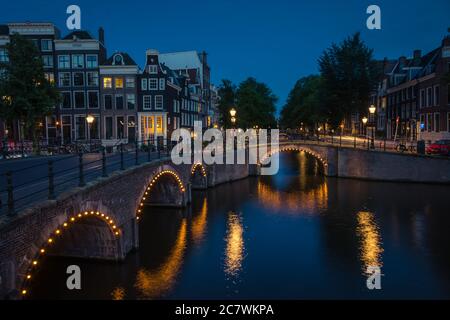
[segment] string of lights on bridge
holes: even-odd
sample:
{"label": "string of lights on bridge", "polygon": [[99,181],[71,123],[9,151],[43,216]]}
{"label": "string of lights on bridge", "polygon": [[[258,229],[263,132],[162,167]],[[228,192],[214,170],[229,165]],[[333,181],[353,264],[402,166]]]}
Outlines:
{"label": "string of lights on bridge", "polygon": [[284,147],[286,148],[282,148],[275,150],[272,151],[262,158],[260,162],[259,161],[259,165],[263,165],[268,158],[277,153],[286,152],[290,152],[295,151],[300,152],[304,152],[314,157],[321,162],[324,167],[327,167],[328,165],[327,161],[324,159],[318,154],[307,149],[294,147]]}
{"label": "string of lights on bridge", "polygon": [[25,284],[21,291],[22,296],[26,296],[28,294],[28,290],[25,286],[31,281],[33,272],[37,271],[39,263],[39,257],[42,257],[46,254],[51,250],[51,246],[55,244],[56,238],[61,237],[65,230],[67,230],[72,226],[79,221],[88,217],[95,217],[105,222],[111,229],[114,235],[118,238],[121,234],[121,231],[115,224],[113,219],[106,215],[97,211],[85,211],[84,213],[80,213],[71,217],[56,229],[52,232],[45,245],[41,247],[38,253],[38,257],[33,260],[30,265],[29,269],[25,278]]}

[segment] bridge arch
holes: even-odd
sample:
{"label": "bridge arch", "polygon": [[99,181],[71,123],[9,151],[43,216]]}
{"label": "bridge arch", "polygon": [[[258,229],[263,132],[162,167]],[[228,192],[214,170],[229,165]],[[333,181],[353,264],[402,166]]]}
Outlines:
{"label": "bridge arch", "polygon": [[[45,235],[42,236],[45,240],[39,247],[33,246],[30,254],[26,256],[32,259],[27,261],[26,273],[19,274],[20,292],[21,296],[25,298],[29,293],[29,288],[34,277],[41,267],[42,261],[46,256],[56,255],[69,256],[85,256],[86,251],[90,251],[89,256],[94,257],[92,249],[96,247],[97,254],[101,254],[102,258],[117,259],[122,255],[121,245],[118,240],[122,235],[122,231],[116,224],[113,218],[106,214],[98,211],[85,211],[77,214],[71,215],[68,218],[49,233],[46,228]],[[90,231],[93,237],[85,237]]]}
{"label": "bridge arch", "polygon": [[138,203],[136,214],[138,221],[145,205],[160,206],[169,206],[182,207],[186,205],[187,199],[186,195],[187,191],[187,186],[179,172],[170,166],[163,166],[157,170],[154,174],[150,176],[144,190],[141,194],[140,200]]}
{"label": "bridge arch", "polygon": [[328,161],[326,155],[321,154],[321,152],[316,151],[313,149],[306,146],[299,145],[293,144],[295,145],[287,145],[281,146],[277,148],[266,153],[260,160],[258,164],[259,166],[263,166],[271,156],[278,153],[289,152],[304,152],[309,155],[315,158],[322,165],[323,169],[325,175],[328,175],[328,170],[329,166]]}
{"label": "bridge arch", "polygon": [[204,165],[200,163],[197,163],[192,166],[191,170],[190,179],[190,183],[193,189],[200,190],[208,189],[207,188],[208,186],[207,173],[206,169]]}

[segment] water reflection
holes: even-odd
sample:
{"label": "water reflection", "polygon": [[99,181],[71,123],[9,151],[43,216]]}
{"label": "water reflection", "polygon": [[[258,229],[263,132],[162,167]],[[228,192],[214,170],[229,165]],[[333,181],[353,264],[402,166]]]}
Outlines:
{"label": "water reflection", "polygon": [[196,245],[200,245],[202,243],[205,236],[205,231],[207,226],[208,206],[207,198],[205,197],[204,196],[202,207],[201,207],[199,215],[192,220],[191,232],[192,238],[194,242]]}
{"label": "water reflection", "polygon": [[239,274],[242,269],[242,263],[244,259],[245,247],[243,235],[244,233],[244,229],[242,223],[242,218],[239,214],[232,212],[228,213],[227,232],[226,241],[225,264],[225,273],[229,276],[236,278]]}
{"label": "water reflection", "polygon": [[383,251],[380,233],[374,217],[373,213],[369,212],[362,212],[364,211],[358,213],[357,217],[358,223],[357,232],[360,238],[361,243],[360,248],[360,257],[363,267],[363,272],[365,273],[368,267],[382,267],[382,255]]}
{"label": "water reflection", "polygon": [[135,286],[143,299],[152,299],[163,296],[165,294],[170,291],[174,284],[181,268],[186,247],[187,225],[186,219],[183,219],[179,231],[176,242],[169,257],[165,263],[161,265],[158,269],[154,271],[143,268],[138,270]]}
{"label": "water reflection", "polygon": [[116,301],[123,300],[124,300],[125,296],[125,289],[121,287],[116,287],[111,294],[112,298],[112,300]]}

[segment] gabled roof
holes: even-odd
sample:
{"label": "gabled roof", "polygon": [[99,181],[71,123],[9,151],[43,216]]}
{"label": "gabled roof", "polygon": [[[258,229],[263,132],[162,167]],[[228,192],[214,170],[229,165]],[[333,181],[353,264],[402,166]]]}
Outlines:
{"label": "gabled roof", "polygon": [[137,66],[137,64],[131,57],[128,53],[122,52],[116,52],[103,63],[103,65],[108,66],[113,66],[114,64],[114,59],[116,55],[120,54],[123,58],[123,65],[121,66]]}
{"label": "gabled roof", "polygon": [[80,30],[78,30],[70,33],[63,38],[63,40],[72,40],[75,36],[77,39],[84,40],[94,40],[96,39],[92,37],[89,32]]}
{"label": "gabled roof", "polygon": [[201,60],[198,53],[195,51],[187,51],[183,52],[179,52],[165,53],[159,55],[160,62],[164,63],[174,70],[190,69],[194,69],[201,68],[202,66]]}

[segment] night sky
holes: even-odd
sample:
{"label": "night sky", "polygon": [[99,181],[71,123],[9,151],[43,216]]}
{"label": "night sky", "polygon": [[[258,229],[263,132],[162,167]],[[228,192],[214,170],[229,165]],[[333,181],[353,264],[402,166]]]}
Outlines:
{"label": "night sky", "polygon": [[[226,78],[238,82],[250,76],[267,83],[280,99],[278,105],[282,106],[291,88],[300,77],[317,72],[317,60],[324,49],[334,42],[338,42],[356,31],[361,31],[363,39],[374,49],[376,58],[390,57],[395,58],[402,55],[411,56],[413,49],[421,49],[424,53],[437,47],[450,26],[450,0],[416,1],[379,1],[351,0],[343,1],[329,0],[300,1],[288,0],[240,0],[192,0],[148,1],[136,0],[120,1],[78,0],[74,1],[36,0],[2,0],[0,15],[0,23],[31,21],[55,23],[64,35],[69,32],[66,27],[66,7],[71,4],[80,5],[82,12],[82,27],[97,37],[97,28],[102,25],[105,29],[108,54],[118,51],[127,51],[142,68],[146,49],[151,48],[164,52],[188,50],[206,50],[209,54],[213,83],[219,84],[221,79]],[[380,5],[382,12],[382,30],[369,31],[366,27],[366,8],[372,4]]]}

